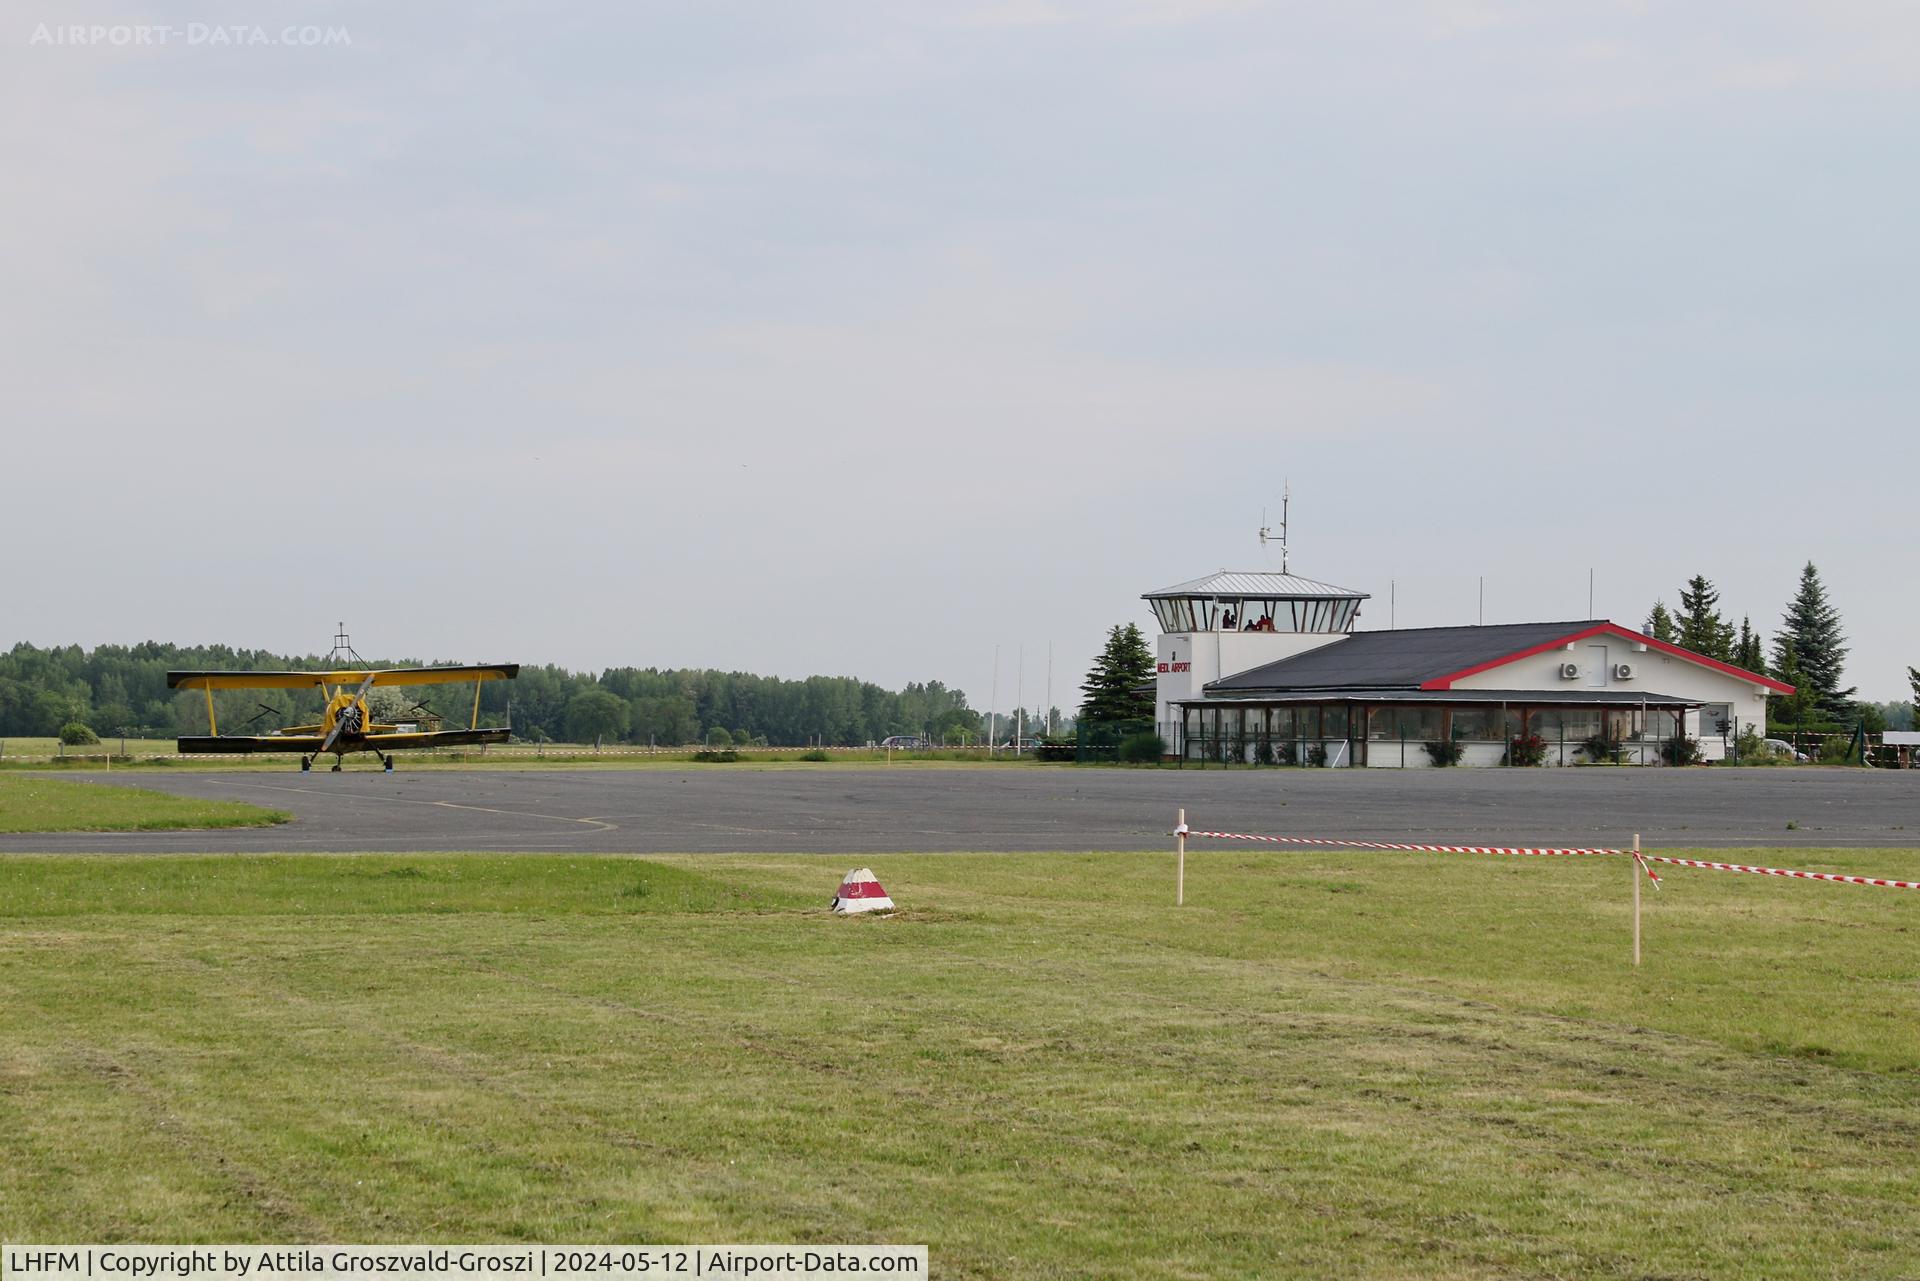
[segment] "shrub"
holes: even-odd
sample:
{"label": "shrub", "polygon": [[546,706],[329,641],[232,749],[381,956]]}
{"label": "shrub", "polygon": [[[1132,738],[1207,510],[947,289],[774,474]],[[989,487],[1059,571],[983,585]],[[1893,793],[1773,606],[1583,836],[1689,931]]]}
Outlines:
{"label": "shrub", "polygon": [[57,734],[62,744],[70,746],[91,745],[98,744],[99,740],[97,734],[88,726],[75,720],[63,725]]}
{"label": "shrub", "polygon": [[1534,734],[1513,737],[1509,745],[1508,752],[1508,763],[1515,766],[1528,767],[1536,767],[1544,764],[1547,753],[1547,744],[1541,736]]}
{"label": "shrub", "polygon": [[1767,744],[1756,726],[1750,724],[1743,727],[1735,741],[1733,754],[1720,763],[1729,765],[1737,763],[1742,766],[1781,766],[1793,764],[1794,758],[1790,751],[1783,751]]}
{"label": "shrub", "polygon": [[1464,748],[1461,743],[1454,741],[1426,741],[1423,745],[1424,750],[1436,767],[1456,766],[1464,756]]}
{"label": "shrub", "polygon": [[1660,752],[1662,760],[1668,765],[1677,766],[1697,765],[1704,761],[1699,740],[1691,737],[1675,737],[1662,742]]}
{"label": "shrub", "polygon": [[1853,761],[1853,741],[1850,736],[1837,734],[1823,738],[1818,751],[1815,755],[1815,760],[1822,764],[1845,764]]}
{"label": "shrub", "polygon": [[1320,742],[1313,742],[1307,751],[1307,764],[1312,767],[1325,767],[1328,762],[1328,754],[1325,744]]}
{"label": "shrub", "polygon": [[1158,733],[1149,731],[1129,735],[1121,741],[1119,748],[1119,759],[1124,762],[1139,763],[1158,763],[1167,752],[1167,745]]}
{"label": "shrub", "polygon": [[1070,762],[1077,760],[1078,755],[1077,745],[1073,740],[1048,738],[1040,740],[1034,754],[1039,761]]}
{"label": "shrub", "polygon": [[1270,739],[1263,737],[1257,741],[1255,748],[1255,763],[1262,765],[1273,765],[1275,761],[1275,755],[1273,745]]}
{"label": "shrub", "polygon": [[723,727],[713,727],[707,733],[707,743],[709,748],[726,748],[732,746],[734,739],[732,732]]}
{"label": "shrub", "polygon": [[738,752],[730,748],[715,750],[703,750],[693,753],[693,759],[700,762],[721,763],[730,763],[740,761],[744,759]]}
{"label": "shrub", "polygon": [[797,758],[802,761],[815,762],[826,762],[832,759],[830,754],[822,749],[814,749],[801,753]]}
{"label": "shrub", "polygon": [[1621,742],[1602,733],[1597,733],[1584,739],[1581,746],[1583,752],[1592,763],[1611,763],[1618,762],[1624,754],[1624,748]]}
{"label": "shrub", "polygon": [[1282,740],[1276,747],[1274,752],[1276,763],[1283,766],[1297,766],[1299,762],[1299,756],[1297,744],[1294,740]]}

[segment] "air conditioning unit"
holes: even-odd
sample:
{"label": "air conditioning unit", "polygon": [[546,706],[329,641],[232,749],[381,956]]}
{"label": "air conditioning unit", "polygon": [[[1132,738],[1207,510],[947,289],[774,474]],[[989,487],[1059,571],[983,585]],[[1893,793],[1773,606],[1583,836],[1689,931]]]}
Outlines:
{"label": "air conditioning unit", "polygon": [[1614,669],[1614,675],[1617,680],[1632,680],[1635,675],[1635,669],[1631,663],[1618,663]]}
{"label": "air conditioning unit", "polygon": [[1560,675],[1563,680],[1574,680],[1579,678],[1581,674],[1580,664],[1569,662],[1560,665]]}

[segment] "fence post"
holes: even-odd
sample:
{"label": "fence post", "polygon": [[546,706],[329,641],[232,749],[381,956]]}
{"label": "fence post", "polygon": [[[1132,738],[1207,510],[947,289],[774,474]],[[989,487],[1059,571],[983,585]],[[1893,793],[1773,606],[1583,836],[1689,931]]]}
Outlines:
{"label": "fence post", "polygon": [[1176,853],[1177,857],[1176,884],[1176,906],[1182,906],[1184,902],[1184,861],[1186,845],[1186,828],[1185,809],[1178,809],[1176,829]]}
{"label": "fence post", "polygon": [[1630,863],[1633,887],[1632,962],[1636,968],[1641,964],[1641,877],[1642,867],[1640,858],[1641,842],[1640,834],[1634,833],[1632,850],[1635,856]]}

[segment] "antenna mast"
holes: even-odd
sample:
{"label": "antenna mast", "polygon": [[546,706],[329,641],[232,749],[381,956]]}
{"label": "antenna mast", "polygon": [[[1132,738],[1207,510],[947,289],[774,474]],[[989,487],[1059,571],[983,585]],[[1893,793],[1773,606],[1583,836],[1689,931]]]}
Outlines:
{"label": "antenna mast", "polygon": [[337,630],[333,640],[333,647],[327,660],[331,663],[338,662],[343,656],[356,663],[365,664],[365,660],[353,649],[343,621],[337,623]]}
{"label": "antenna mast", "polygon": [[1287,537],[1290,500],[1290,481],[1283,488],[1283,499],[1282,516],[1277,537],[1266,523],[1266,514],[1263,508],[1262,523],[1258,536],[1263,549],[1269,542],[1278,542],[1282,555],[1282,574],[1288,573],[1288,548]]}

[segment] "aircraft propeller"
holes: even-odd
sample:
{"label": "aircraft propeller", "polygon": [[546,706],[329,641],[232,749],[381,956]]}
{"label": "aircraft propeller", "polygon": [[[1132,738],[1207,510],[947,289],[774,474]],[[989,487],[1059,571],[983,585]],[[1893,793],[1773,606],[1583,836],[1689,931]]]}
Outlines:
{"label": "aircraft propeller", "polygon": [[315,755],[321,755],[330,750],[343,731],[359,733],[362,727],[359,703],[373,683],[378,673],[370,671],[353,696],[353,701],[341,709],[332,728]]}

